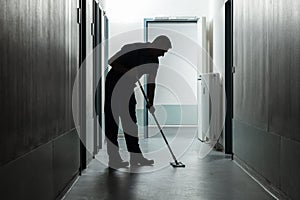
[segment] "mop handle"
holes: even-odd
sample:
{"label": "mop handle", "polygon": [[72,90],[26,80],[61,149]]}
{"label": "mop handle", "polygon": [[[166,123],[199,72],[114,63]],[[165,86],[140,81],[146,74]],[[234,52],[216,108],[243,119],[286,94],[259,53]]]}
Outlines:
{"label": "mop handle", "polygon": [[[161,135],[162,135],[165,142],[166,143],[169,150],[176,164],[178,163],[178,162],[166,138],[158,121],[154,113],[150,112],[152,115],[160,131]],[[137,79],[138,81],[139,86],[147,103],[149,105],[148,99],[144,90],[141,84],[139,79]],[[148,109],[149,111],[149,108]]]}

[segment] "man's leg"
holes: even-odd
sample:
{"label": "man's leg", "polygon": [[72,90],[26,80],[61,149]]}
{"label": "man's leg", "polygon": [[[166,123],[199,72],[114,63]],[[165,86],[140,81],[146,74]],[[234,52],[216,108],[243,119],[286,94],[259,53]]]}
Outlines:
{"label": "man's leg", "polygon": [[[113,83],[117,80],[114,80],[115,78],[114,74],[110,71],[108,74],[106,81],[105,90],[106,90],[105,97],[105,104],[104,108],[105,114],[105,133],[107,144],[107,151],[109,158],[109,166],[117,168],[119,167],[123,167],[128,166],[129,163],[123,161],[119,153],[118,136],[119,113],[114,113],[114,115],[113,115],[111,102],[112,92],[114,88],[115,83]],[[117,105],[112,105],[115,106],[119,106]]]}
{"label": "man's leg", "polygon": [[130,109],[129,110],[129,119],[126,114],[126,109],[123,113],[121,117],[124,132],[127,148],[130,153],[130,159],[131,165],[135,165],[139,164],[144,165],[150,165],[154,164],[154,160],[148,160],[143,157],[139,144],[138,131],[137,121],[136,112],[136,102],[134,94],[133,94],[130,99],[129,103],[129,107],[127,106],[125,107]]}
{"label": "man's leg", "polygon": [[106,108],[105,111],[105,134],[107,142],[107,152],[109,156],[109,159],[113,158],[118,159],[120,159],[120,156],[118,150],[119,150],[118,145],[118,125],[113,117],[111,110]]}
{"label": "man's leg", "polygon": [[[136,101],[134,95],[132,95],[129,102],[129,106],[124,106],[125,109],[123,109],[121,117],[126,143],[128,151],[134,153],[141,153],[140,146],[139,148],[138,130],[136,113],[135,108],[136,110]],[[129,112],[129,117],[128,114],[128,110]]]}

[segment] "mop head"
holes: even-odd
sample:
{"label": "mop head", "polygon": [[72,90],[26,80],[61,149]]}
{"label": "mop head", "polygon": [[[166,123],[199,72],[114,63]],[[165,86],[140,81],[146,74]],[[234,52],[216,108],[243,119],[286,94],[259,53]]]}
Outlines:
{"label": "mop head", "polygon": [[171,162],[170,165],[175,168],[179,167],[183,168],[186,166],[181,162]]}

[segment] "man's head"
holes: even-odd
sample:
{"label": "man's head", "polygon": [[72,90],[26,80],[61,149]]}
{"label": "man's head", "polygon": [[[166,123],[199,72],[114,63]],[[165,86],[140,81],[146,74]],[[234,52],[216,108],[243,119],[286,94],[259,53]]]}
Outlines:
{"label": "man's head", "polygon": [[164,35],[159,35],[161,36],[156,37],[151,44],[152,48],[157,52],[158,56],[163,56],[168,50],[172,48],[171,42],[169,38],[168,37]]}

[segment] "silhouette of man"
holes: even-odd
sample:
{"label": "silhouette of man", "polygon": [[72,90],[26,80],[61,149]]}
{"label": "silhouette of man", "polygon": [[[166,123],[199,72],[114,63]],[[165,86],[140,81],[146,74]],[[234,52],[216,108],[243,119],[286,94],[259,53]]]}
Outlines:
{"label": "silhouette of man", "polygon": [[107,144],[107,152],[109,156],[109,167],[119,168],[128,166],[129,162],[123,161],[119,153],[118,137],[119,123],[119,118],[121,119],[122,127],[126,142],[127,149],[130,154],[130,166],[139,165],[153,165],[155,161],[144,158],[139,145],[137,119],[135,111],[136,103],[134,92],[137,80],[147,73],[148,75],[147,89],[148,101],[147,108],[152,112],[156,111],[153,106],[155,87],[155,80],[159,64],[159,57],[164,55],[172,46],[168,37],[162,35],[155,38],[153,42],[128,44],[122,47],[120,51],[110,58],[108,63],[112,67],[107,75],[105,85],[105,105],[104,109],[105,115],[105,132]]}

